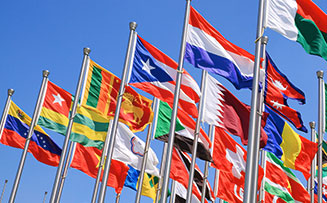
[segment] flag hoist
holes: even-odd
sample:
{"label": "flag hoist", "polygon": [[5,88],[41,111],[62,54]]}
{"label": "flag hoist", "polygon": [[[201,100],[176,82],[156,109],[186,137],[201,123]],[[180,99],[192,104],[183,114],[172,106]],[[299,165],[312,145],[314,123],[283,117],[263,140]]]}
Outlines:
{"label": "flag hoist", "polygon": [[318,198],[318,203],[322,203],[322,158],[323,158],[322,154],[322,150],[323,134],[324,130],[323,127],[325,122],[324,113],[324,104],[325,106],[324,96],[325,92],[324,91],[324,82],[323,78],[324,72],[321,70],[316,72],[318,80],[318,151],[317,156],[318,156],[317,160],[318,166],[318,174],[317,172],[318,186],[317,192]]}
{"label": "flag hoist", "polygon": [[131,51],[132,43],[136,41],[137,34],[135,30],[137,26],[136,22],[130,22],[129,26],[130,30],[128,45],[127,51],[126,53],[123,72],[118,96],[117,101],[115,114],[114,118],[112,122],[112,127],[110,135],[110,139],[107,153],[106,154],[106,159],[102,182],[100,189],[100,191],[98,201],[99,203],[103,203],[104,202],[107,185],[106,183],[107,183],[110,167],[110,163],[112,158],[116,137],[116,135],[119,117],[122,101],[123,96],[125,89],[129,68],[128,68]]}
{"label": "flag hoist", "polygon": [[58,193],[60,180],[63,170],[66,154],[67,156],[67,150],[72,129],[73,121],[76,114],[77,107],[79,99],[81,92],[82,84],[86,69],[88,67],[89,55],[89,54],[91,50],[88,48],[84,48],[83,51],[84,55],[81,69],[75,93],[75,98],[76,98],[73,103],[71,113],[69,117],[69,120],[66,132],[64,143],[62,149],[62,151],[59,164],[57,170],[55,179],[51,194],[50,203],[54,203],[54,202],[58,201]]}
{"label": "flag hoist", "polygon": [[28,150],[29,144],[34,131],[34,128],[36,124],[40,114],[42,103],[43,102],[46,88],[46,85],[48,80],[49,72],[48,70],[44,70],[43,73],[43,78],[42,82],[37,101],[34,111],[31,123],[26,140],[23,152],[20,161],[17,171],[16,176],[11,193],[9,201],[10,203],[14,203],[16,195],[20,180],[23,169],[25,163],[26,157]]}

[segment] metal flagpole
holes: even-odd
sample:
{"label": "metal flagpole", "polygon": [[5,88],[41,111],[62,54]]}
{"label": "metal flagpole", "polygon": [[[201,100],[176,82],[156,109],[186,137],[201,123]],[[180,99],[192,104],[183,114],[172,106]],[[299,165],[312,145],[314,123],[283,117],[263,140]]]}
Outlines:
{"label": "metal flagpole", "polygon": [[44,193],[43,203],[45,203],[46,198],[47,194],[47,192]]}
{"label": "metal flagpole", "polygon": [[0,139],[1,141],[2,134],[6,120],[9,110],[11,98],[14,92],[14,90],[12,89],[8,89],[8,90],[7,94],[8,93],[6,102],[4,110],[1,118],[0,129]]}
{"label": "metal flagpole", "polygon": [[[264,177],[263,177],[259,193],[259,200],[260,202],[264,202],[264,190],[265,178],[265,174],[264,175]],[[266,151],[262,150],[261,153],[261,166],[264,170],[264,173],[265,173],[266,163]]]}
{"label": "metal flagpole", "polygon": [[173,107],[171,119],[171,123],[169,132],[169,136],[167,153],[167,157],[165,161],[166,164],[163,176],[163,182],[161,194],[162,202],[166,202],[169,182],[169,177],[171,165],[173,146],[175,135],[175,128],[178,106],[179,97],[180,93],[180,89],[182,76],[184,59],[185,52],[186,38],[188,26],[188,22],[190,13],[190,4],[191,0],[186,0],[186,7],[185,12],[183,29],[181,46],[180,50],[179,59],[176,78],[176,87],[175,87]]}
{"label": "metal flagpole", "polygon": [[62,173],[65,159],[67,153],[67,149],[69,141],[70,133],[71,135],[73,121],[76,114],[76,111],[79,99],[81,92],[82,84],[84,75],[87,68],[87,64],[89,60],[89,54],[91,50],[88,48],[84,48],[83,51],[84,52],[84,56],[80,73],[79,77],[75,94],[75,98],[73,104],[70,116],[69,117],[69,122],[68,124],[64,142],[60,159],[56,174],[55,181],[52,190],[50,201],[50,203],[54,203],[56,199],[58,193],[59,185],[60,178]]}
{"label": "metal flagpole", "polygon": [[171,192],[170,199],[169,203],[175,203],[176,193],[176,188],[175,190],[176,185],[176,181],[174,180],[172,180],[171,188]]}
{"label": "metal flagpole", "polygon": [[[310,202],[313,203],[314,203],[314,191],[315,183],[314,183],[316,168],[316,161],[317,157],[316,154],[312,162],[310,171],[311,175],[308,181],[308,184],[307,189],[310,195]],[[311,130],[311,141],[316,143],[316,139],[315,122],[313,121],[309,123]]]}
{"label": "metal flagpole", "polygon": [[[210,162],[206,161],[205,164],[205,166],[203,174],[204,174],[203,181],[203,186],[202,190],[201,203],[204,203],[205,202],[206,190],[206,182],[208,178],[208,171]],[[211,143],[214,143],[214,138],[213,134],[214,130],[214,126],[210,124],[208,134],[209,134],[209,138],[211,141]],[[211,153],[212,155],[213,148],[212,146]]]}
{"label": "metal flagpole", "polygon": [[[147,160],[148,158],[148,154],[150,146],[152,129],[152,123],[150,123],[148,127],[147,137],[146,140],[143,157],[142,159],[142,163],[140,171],[139,180],[136,197],[135,199],[135,203],[139,203],[140,201],[142,189],[144,178],[146,167]],[[153,101],[152,107],[155,107],[157,104],[159,102],[157,98],[154,98]]]}
{"label": "metal flagpole", "polygon": [[2,191],[0,199],[0,203],[1,203],[3,198],[6,186],[8,182],[8,180],[5,180],[4,186]]}
{"label": "metal flagpole", "polygon": [[43,74],[43,78],[42,82],[37,101],[34,111],[32,119],[26,140],[24,148],[19,165],[16,175],[15,181],[12,189],[9,201],[10,203],[14,203],[16,195],[20,180],[23,169],[25,163],[26,157],[28,150],[29,144],[34,131],[34,128],[37,122],[39,117],[42,104],[44,99],[46,87],[48,81],[49,71],[44,69]]}
{"label": "metal flagpole", "polygon": [[128,64],[129,66],[128,60],[129,62],[132,47],[132,43],[136,40],[137,34],[135,30],[137,26],[136,22],[131,22],[129,25],[130,28],[130,32],[128,46],[126,54],[123,72],[118,96],[115,114],[113,121],[113,125],[112,130],[110,134],[110,139],[108,151],[106,155],[107,159],[105,163],[105,169],[104,167],[103,177],[101,185],[99,197],[98,201],[99,203],[103,203],[104,201],[106,190],[107,182],[110,168],[111,158],[112,160],[113,151],[115,143],[118,122],[120,111],[122,100],[123,95],[125,90],[126,80],[128,73]]}
{"label": "metal flagpole", "polygon": [[160,105],[160,101],[161,100],[157,99],[158,101],[154,107],[153,109],[154,111],[154,116],[152,124],[152,140],[156,139],[155,138],[155,134],[157,126],[158,116],[159,109]]}
{"label": "metal flagpole", "polygon": [[257,27],[255,53],[255,57],[253,73],[252,93],[251,100],[251,108],[249,124],[248,143],[247,150],[248,148],[247,156],[246,169],[245,182],[245,186],[243,202],[247,203],[251,203],[256,202],[257,194],[257,188],[258,176],[258,166],[257,168],[258,163],[259,143],[260,136],[256,132],[256,127],[258,119],[257,120],[258,115],[257,112],[258,108],[258,104],[257,100],[258,96],[259,82],[260,57],[261,51],[261,43],[263,31],[263,12],[264,0],[260,0],[259,6]]}
{"label": "metal flagpole", "polygon": [[116,198],[115,203],[119,203],[120,199],[120,197],[121,193],[117,193],[119,194],[116,194]]}
{"label": "metal flagpole", "polygon": [[[160,198],[160,194],[162,187],[163,179],[163,175],[165,168],[165,164],[164,160],[166,160],[168,147],[168,143],[164,143],[164,145],[162,155],[160,169],[160,175],[159,182],[157,190],[155,203],[159,203]],[[154,132],[155,134],[155,131]]]}
{"label": "metal flagpole", "polygon": [[208,73],[204,70],[202,70],[201,89],[201,94],[199,103],[198,108],[198,117],[196,123],[194,134],[194,138],[192,152],[192,159],[190,169],[188,186],[187,190],[186,201],[188,203],[190,203],[192,199],[192,189],[194,174],[194,170],[196,161],[197,149],[198,141],[200,130],[200,123],[202,119],[203,110],[204,106],[205,91],[207,78]]}
{"label": "metal flagpole", "polygon": [[59,189],[58,192],[55,202],[60,202],[61,197],[64,184],[67,176],[68,170],[69,167],[72,159],[72,154],[73,156],[76,146],[76,142],[70,142],[68,154],[67,154],[65,162],[64,169],[62,173],[62,175],[60,179]]}
{"label": "metal flagpole", "polygon": [[102,169],[104,165],[105,161],[105,156],[108,150],[108,146],[110,138],[110,134],[112,127],[113,126],[109,124],[113,123],[109,121],[109,123],[106,138],[104,144],[102,153],[100,161],[97,175],[95,183],[92,197],[92,201],[90,202],[95,203],[96,201],[96,200],[99,188],[100,180],[102,172]]}
{"label": "metal flagpole", "polygon": [[323,94],[326,94],[323,92],[324,88],[324,82],[323,78],[324,72],[320,70],[321,71],[317,71],[318,83],[318,99],[319,97],[318,104],[318,159],[317,157],[318,163],[318,177],[317,175],[318,185],[317,191],[318,199],[318,203],[322,203],[322,156],[322,150],[323,134],[323,130],[324,122],[325,118],[323,118],[324,112],[323,112],[325,101],[322,99],[324,98]]}

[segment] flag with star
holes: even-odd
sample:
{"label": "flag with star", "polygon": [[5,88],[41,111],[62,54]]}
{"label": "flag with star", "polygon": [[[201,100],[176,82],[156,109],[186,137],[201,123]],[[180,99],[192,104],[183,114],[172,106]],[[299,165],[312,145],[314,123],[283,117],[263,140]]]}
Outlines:
{"label": "flag with star", "polygon": [[[146,92],[161,100],[170,104],[173,104],[176,81],[175,82],[178,64],[173,60],[155,47],[138,36],[135,51],[132,70],[129,84]],[[183,77],[180,92],[179,107],[181,108],[190,115],[195,118],[198,114],[196,104],[199,100],[200,90],[197,84],[190,74],[183,70]]]}
{"label": "flag with star", "polygon": [[[97,177],[98,170],[99,168],[102,151],[94,147],[85,147],[80,144],[76,144],[76,147],[73,159],[71,163],[71,167],[81,171],[93,178]],[[121,193],[129,168],[127,165],[120,161],[112,159],[109,174],[107,185],[115,189],[116,193]]]}
{"label": "flag with star", "polygon": [[[11,100],[9,112],[7,116],[6,121],[0,142],[5,145],[17,148],[24,149],[25,144],[31,122],[31,118],[24,112],[13,102]],[[58,146],[44,131],[41,127],[37,125],[34,129],[34,132],[31,138],[28,150],[37,160],[45,164],[53,166],[58,166],[61,154],[61,150]]]}
{"label": "flag with star", "polygon": [[302,121],[301,114],[297,111],[289,107],[287,100],[290,99],[297,100],[301,104],[305,104],[305,94],[301,90],[291,83],[287,77],[280,71],[272,60],[268,53],[266,51],[266,78],[265,99],[265,103],[270,107],[276,112],[295,126],[299,130],[304,132],[308,132]]}

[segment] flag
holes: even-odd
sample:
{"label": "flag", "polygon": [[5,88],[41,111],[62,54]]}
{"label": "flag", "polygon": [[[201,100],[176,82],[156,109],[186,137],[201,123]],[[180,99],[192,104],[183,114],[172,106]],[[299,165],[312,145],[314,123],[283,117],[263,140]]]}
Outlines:
{"label": "flag", "polygon": [[[322,195],[323,201],[327,201],[327,166],[323,166],[322,171],[322,190],[323,194]],[[315,177],[315,183],[314,192],[317,196],[318,183],[317,182],[317,177]],[[318,171],[318,169],[316,172],[317,175]]]}
{"label": "flag", "polygon": [[[175,202],[173,203],[186,203],[187,189],[184,185],[176,181],[175,182]],[[199,191],[194,192],[194,190],[191,197],[191,202],[194,203],[201,203],[201,195],[197,192]],[[197,195],[193,194],[196,193]],[[207,202],[206,199],[205,202]]]}
{"label": "flag", "polygon": [[[183,111],[180,109],[178,109],[175,131],[175,135],[174,146],[178,149],[192,154],[192,150],[194,137],[195,121]],[[171,126],[171,121],[172,109],[167,103],[160,101],[160,104],[158,112],[158,117],[157,126],[155,134],[155,138],[168,143],[170,124]],[[211,142],[205,132],[201,128],[199,135],[198,145],[197,152],[197,157],[204,160],[211,161],[212,159],[210,153]]]}
{"label": "flag", "polygon": [[[119,91],[121,80],[116,76],[111,73],[94,62],[90,59],[86,79],[85,89],[83,93],[82,104],[84,106],[88,106],[93,109],[110,118],[114,118],[116,107],[116,103]],[[140,95],[134,90],[129,86],[125,86],[125,92],[123,96],[119,118],[119,121],[124,123],[130,127],[133,132],[140,131],[144,130],[147,124],[151,123],[153,119],[153,113],[151,107],[152,101]]]}
{"label": "flag", "polygon": [[[174,147],[172,157],[172,161],[170,173],[170,178],[174,180],[182,185],[182,188],[180,188],[181,193],[179,194],[180,198],[185,198],[187,194],[183,192],[183,188],[188,188],[189,172],[190,172],[191,162],[191,158],[187,153],[183,152],[180,151],[175,148]],[[202,188],[204,187],[203,180],[203,175],[198,166],[196,165],[195,164],[194,174],[192,194],[193,194],[195,199],[201,200],[202,192]],[[214,196],[213,192],[208,181],[206,181],[205,188],[206,186],[206,191],[205,195],[206,199],[212,201],[214,200],[213,196]]]}
{"label": "flag", "polygon": [[235,177],[234,177],[232,173],[228,172],[221,171],[219,170],[218,190],[217,197],[226,201],[226,202],[241,203],[243,202],[244,186],[244,182],[243,184],[239,182],[239,180]]}
{"label": "flag", "polygon": [[[178,65],[176,62],[139,36],[137,38],[132,70],[129,84],[140,89],[169,104],[173,104],[176,82],[177,69]],[[196,104],[199,100],[200,90],[196,82],[186,70],[183,70],[183,74],[180,92],[179,107],[181,108],[193,117],[197,117],[198,113]]]}
{"label": "flag", "polygon": [[266,23],[265,21],[266,26],[279,33],[285,37],[290,40],[299,42],[307,53],[319,56],[327,60],[327,45],[326,40],[327,26],[326,28],[327,20],[327,16],[313,1],[309,0],[267,0]]}
{"label": "flag", "polygon": [[[204,105],[204,116],[203,120],[209,124],[221,127],[228,131],[228,132],[241,138],[242,144],[247,146],[248,138],[248,133],[250,113],[251,107],[245,104],[240,101],[220,83],[216,79],[209,75],[208,75],[206,88],[205,93],[206,97]],[[262,118],[261,127],[261,131],[260,146],[264,147],[267,141],[267,136],[263,129],[264,125],[265,127],[266,114]]]}
{"label": "flag", "polygon": [[[81,171],[93,178],[97,177],[99,167],[102,153],[102,151],[94,147],[85,147],[82,145],[77,143],[76,146],[72,162],[71,163],[71,167]],[[108,186],[114,188],[117,194],[121,193],[129,168],[129,167],[122,162],[112,159],[111,164],[110,170],[107,183]]]}
{"label": "flag", "polygon": [[301,104],[305,104],[305,96],[303,92],[298,88],[292,84],[286,76],[282,73],[280,71],[272,60],[268,53],[266,51],[266,78],[265,99],[265,103],[270,107],[276,112],[293,124],[297,129],[302,131],[307,132],[306,128],[303,124],[300,113],[293,109],[288,106],[287,101],[288,99],[297,100]]}
{"label": "flag", "polygon": [[271,194],[265,191],[264,192],[264,198],[263,202],[267,202],[268,203],[268,202],[275,203],[284,203],[286,202],[279,197]]}
{"label": "flag", "polygon": [[[38,124],[44,127],[59,133],[66,136],[66,132],[69,120],[70,110],[72,102],[73,96],[68,92],[53,83],[48,80],[47,87],[45,97],[41,111],[39,120]],[[107,133],[108,127],[109,119],[103,116],[94,110],[85,106],[78,106],[74,120],[70,137],[70,140],[83,144],[85,146],[92,146],[101,149]]]}
{"label": "flag", "polygon": [[284,162],[284,166],[293,169],[301,171],[307,180],[310,176],[310,169],[312,161],[318,149],[317,143],[312,142],[303,137],[298,134],[278,115],[272,110],[266,106],[265,111],[269,113],[269,114],[265,128],[268,138],[267,144],[264,149],[265,150],[272,153]]}
{"label": "flag", "polygon": [[235,45],[228,41],[211,25],[193,8],[191,6],[190,16],[186,41],[186,48],[185,59],[194,66],[222,76],[231,82],[237,89],[246,88],[251,88],[252,86],[254,60],[254,56],[243,49]]}
{"label": "flag", "polygon": [[[8,115],[7,116],[6,121],[0,142],[1,143],[8,146],[24,149],[25,144],[27,135],[30,128],[31,122],[31,118],[24,112],[13,102],[11,101]],[[28,151],[39,161],[45,164],[53,166],[58,166],[61,154],[61,150],[58,146],[45,132],[40,126],[36,125],[29,144]]]}
{"label": "flag", "polygon": [[286,202],[310,202],[310,196],[309,194],[298,179],[292,172],[291,170],[283,165],[282,161],[277,158],[273,153],[267,152],[266,159],[266,168],[265,175],[266,175],[264,183],[264,190],[273,195],[277,196],[282,199]]}

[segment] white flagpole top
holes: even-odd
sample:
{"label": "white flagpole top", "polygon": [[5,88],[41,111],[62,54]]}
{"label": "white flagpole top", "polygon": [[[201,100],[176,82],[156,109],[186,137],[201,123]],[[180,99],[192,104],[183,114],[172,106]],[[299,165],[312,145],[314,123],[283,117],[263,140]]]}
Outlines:
{"label": "white flagpole top", "polygon": [[268,42],[268,38],[269,40],[268,36],[263,36],[262,39],[262,44],[265,44],[265,46]]}
{"label": "white flagpole top", "polygon": [[12,96],[14,93],[14,89],[8,89],[8,96]]}
{"label": "white flagpole top", "polygon": [[313,121],[311,122],[309,122],[309,124],[311,128],[311,129],[315,129],[315,127],[316,123]]}
{"label": "white flagpole top", "polygon": [[135,31],[137,27],[137,23],[135,22],[130,22],[129,24],[130,30],[134,30]]}
{"label": "white flagpole top", "polygon": [[43,70],[43,77],[48,77],[50,73],[48,70]]}
{"label": "white flagpole top", "polygon": [[83,49],[84,55],[89,55],[89,54],[91,51],[91,49],[87,47],[86,47]]}
{"label": "white flagpole top", "polygon": [[324,72],[321,70],[320,70],[316,72],[318,78],[323,78]]}

